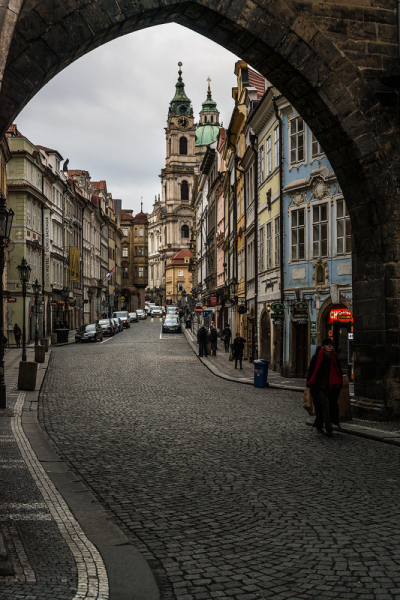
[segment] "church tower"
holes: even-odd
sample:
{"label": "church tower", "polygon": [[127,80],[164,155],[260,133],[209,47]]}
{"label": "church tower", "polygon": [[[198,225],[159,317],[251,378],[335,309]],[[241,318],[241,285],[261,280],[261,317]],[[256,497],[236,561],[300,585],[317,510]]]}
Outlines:
{"label": "church tower", "polygon": [[182,77],[182,63],[178,62],[179,68],[175,94],[169,105],[166,132],[166,158],[165,167],[161,171],[161,200],[155,203],[153,212],[149,221],[149,261],[150,273],[149,290],[158,289],[158,297],[165,299],[167,284],[165,278],[165,267],[178,252],[189,249],[191,232],[194,219],[194,211],[190,204],[196,165],[195,145],[196,133],[192,104],[185,91],[185,87]]}
{"label": "church tower", "polygon": [[217,107],[217,103],[212,98],[212,94],[210,86],[211,79],[207,78],[208,83],[207,98],[202,104],[202,108],[199,114],[199,122],[196,127],[195,144],[195,152],[198,163],[200,166],[208,145],[216,141],[218,137],[219,131],[222,126],[220,122],[220,114]]}

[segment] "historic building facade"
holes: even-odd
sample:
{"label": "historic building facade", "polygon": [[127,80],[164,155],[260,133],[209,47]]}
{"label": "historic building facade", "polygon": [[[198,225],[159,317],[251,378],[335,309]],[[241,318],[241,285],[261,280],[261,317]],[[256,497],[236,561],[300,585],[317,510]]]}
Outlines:
{"label": "historic building facade", "polygon": [[122,210],[121,219],[121,226],[123,235],[122,240],[122,277],[121,304],[122,308],[131,311],[144,308],[145,298],[145,290],[148,285],[148,235],[149,223],[147,215],[141,210],[134,218],[132,210]]}

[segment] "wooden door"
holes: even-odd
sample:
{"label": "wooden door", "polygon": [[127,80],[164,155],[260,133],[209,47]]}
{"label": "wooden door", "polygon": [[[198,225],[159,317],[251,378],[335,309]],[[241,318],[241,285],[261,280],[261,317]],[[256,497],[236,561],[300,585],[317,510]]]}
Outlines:
{"label": "wooden door", "polygon": [[274,325],[274,354],[275,354],[274,358],[275,362],[274,366],[274,370],[281,373],[282,367],[282,330],[283,328],[281,323]]}
{"label": "wooden door", "polygon": [[307,372],[308,364],[308,323],[304,324],[296,324],[296,377],[302,378],[306,376]]}
{"label": "wooden door", "polygon": [[264,313],[261,320],[261,358],[270,361],[271,359],[271,329],[270,316],[268,313]]}

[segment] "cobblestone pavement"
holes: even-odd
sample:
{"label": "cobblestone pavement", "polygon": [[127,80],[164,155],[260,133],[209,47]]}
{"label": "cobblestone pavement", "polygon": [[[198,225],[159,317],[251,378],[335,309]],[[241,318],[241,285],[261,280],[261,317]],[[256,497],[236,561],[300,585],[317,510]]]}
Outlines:
{"label": "cobblestone pavement", "polygon": [[182,335],[160,338],[160,322],[147,320],[102,344],[68,346],[54,349],[40,400],[40,422],[78,474],[86,481],[148,561],[157,578],[163,600],[199,600],[318,599],[400,599],[400,513],[399,466],[400,448],[340,434],[328,439],[306,426],[301,395],[292,391],[258,389],[216,378],[198,360]]}

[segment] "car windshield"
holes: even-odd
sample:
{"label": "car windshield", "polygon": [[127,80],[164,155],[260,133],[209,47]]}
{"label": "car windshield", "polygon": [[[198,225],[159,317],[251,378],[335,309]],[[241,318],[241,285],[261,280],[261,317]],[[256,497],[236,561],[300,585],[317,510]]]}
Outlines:
{"label": "car windshield", "polygon": [[136,312],[131,312],[133,313],[129,313],[129,316],[134,316],[132,317],[136,316]]}
{"label": "car windshield", "polygon": [[165,324],[178,324],[178,319],[174,318],[166,318],[165,320]]}
{"label": "car windshield", "polygon": [[100,320],[99,323],[101,325],[109,325],[109,320],[107,319],[105,320]]}
{"label": "car windshield", "polygon": [[143,310],[137,310],[137,314],[143,314]]}
{"label": "car windshield", "polygon": [[159,307],[153,307],[153,309],[152,310],[156,312],[161,311],[161,308]]}
{"label": "car windshield", "polygon": [[91,332],[96,330],[95,325],[88,325],[85,327],[85,331],[87,332]]}
{"label": "car windshield", "polygon": [[127,314],[126,312],[117,312],[113,314],[115,315],[113,316],[120,318],[126,318]]}

